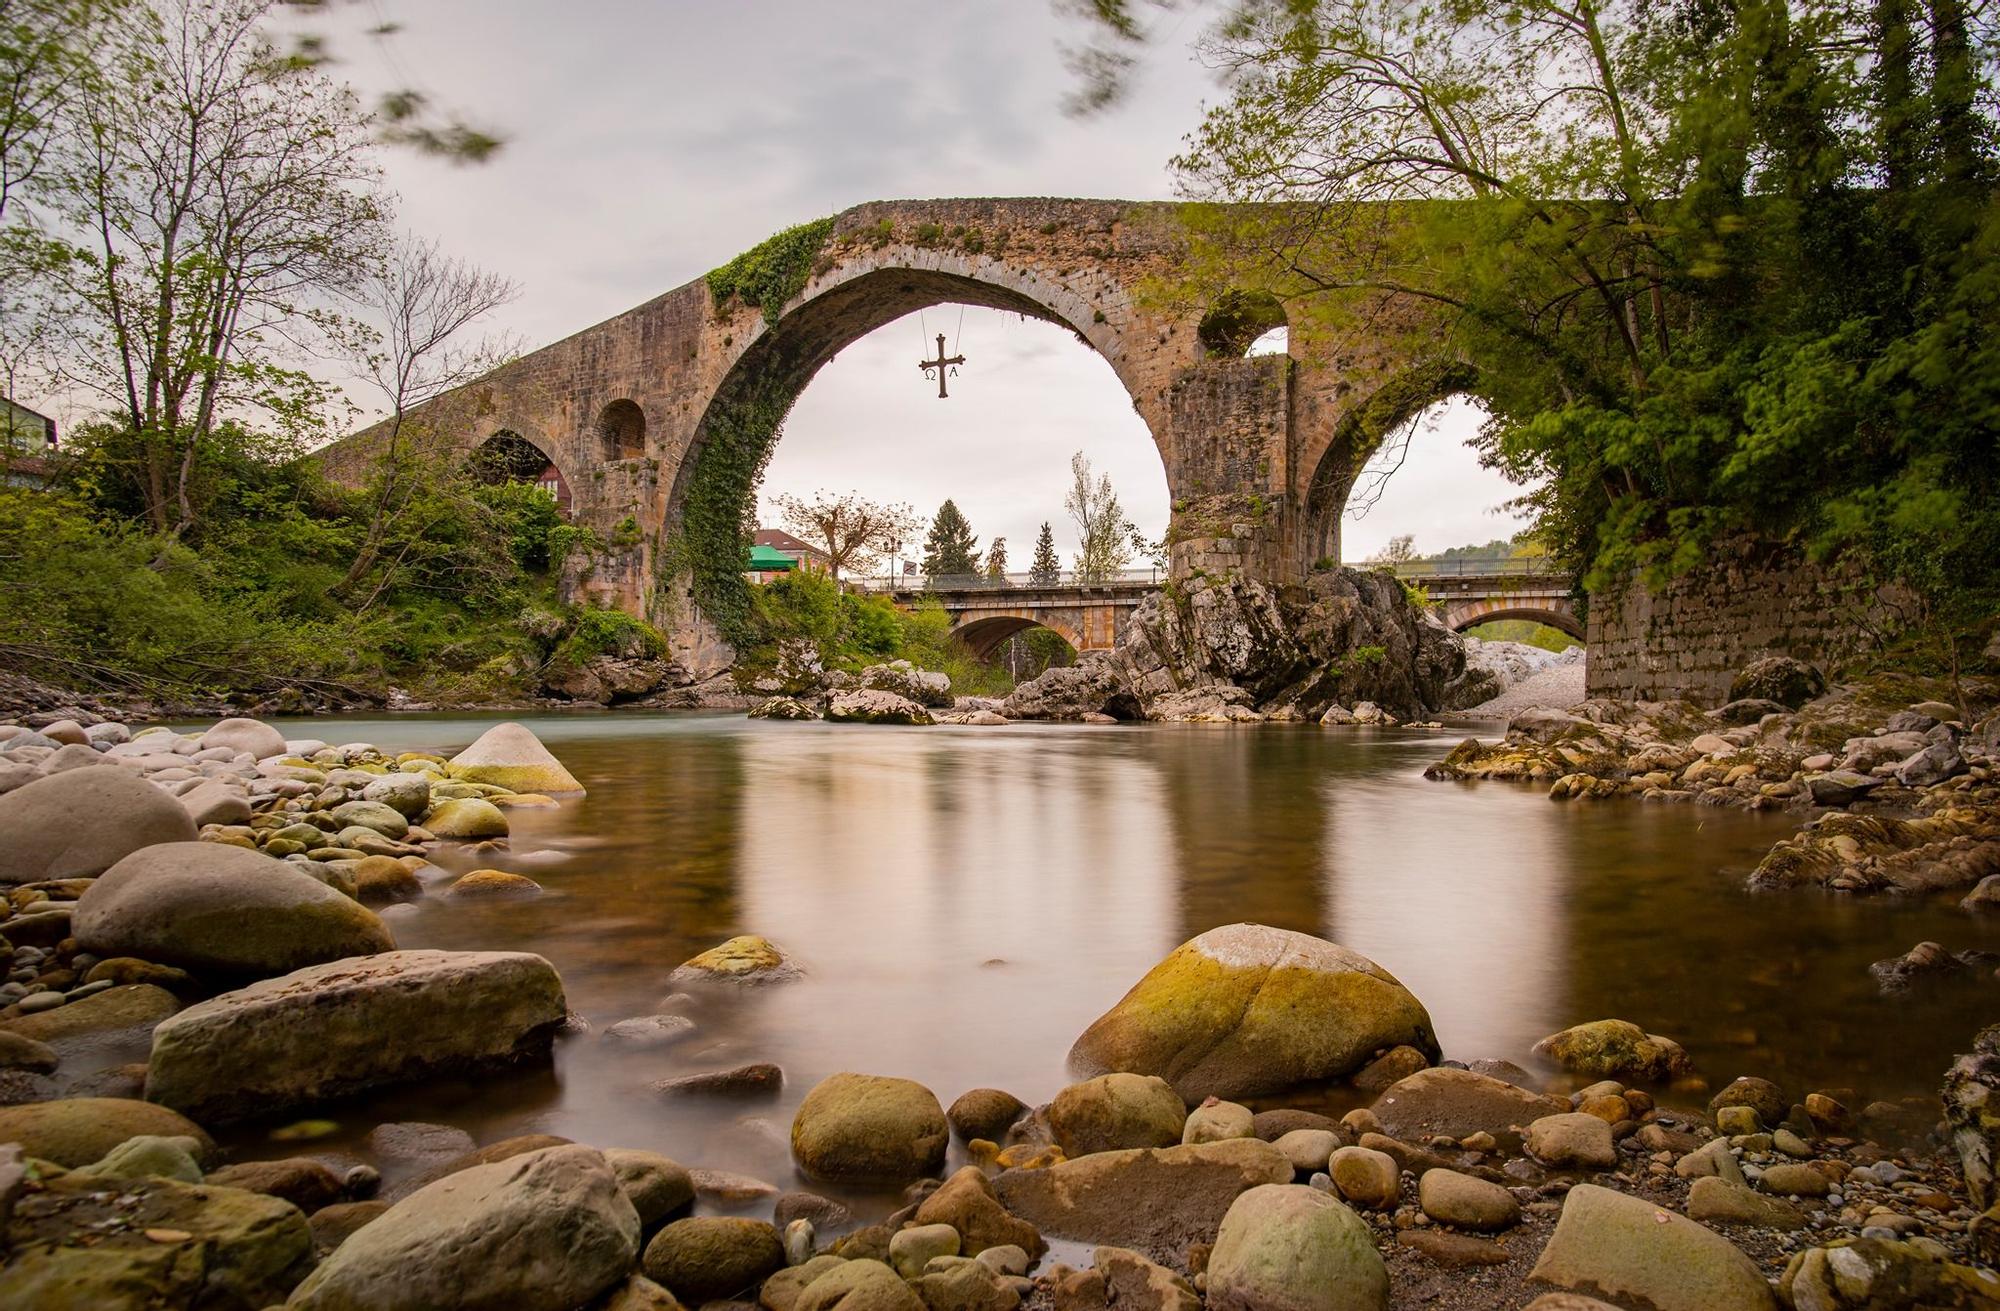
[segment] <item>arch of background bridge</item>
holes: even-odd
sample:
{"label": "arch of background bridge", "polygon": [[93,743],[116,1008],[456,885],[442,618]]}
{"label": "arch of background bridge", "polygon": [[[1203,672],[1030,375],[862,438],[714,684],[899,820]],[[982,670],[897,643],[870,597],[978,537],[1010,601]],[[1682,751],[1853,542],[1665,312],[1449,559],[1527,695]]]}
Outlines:
{"label": "arch of background bridge", "polygon": [[1515,603],[1502,598],[1487,598],[1449,606],[1445,618],[1448,626],[1459,632],[1490,622],[1521,619],[1553,627],[1582,642],[1586,639],[1585,627],[1568,607],[1559,605],[1535,605]]}
{"label": "arch of background bridge", "polygon": [[1453,359],[1432,359],[1397,371],[1359,402],[1348,407],[1311,466],[1313,471],[1305,491],[1301,532],[1302,562],[1308,569],[1321,560],[1339,561],[1341,521],[1359,474],[1397,428],[1413,420],[1430,407],[1459,394],[1477,394],[1478,376],[1469,364]]}
{"label": "arch of background bridge", "polygon": [[1055,613],[1035,618],[1013,615],[1000,615],[974,618],[952,629],[951,636],[959,641],[977,658],[985,660],[1003,643],[1013,636],[1033,628],[1044,628],[1062,638],[1072,649],[1080,652],[1083,648],[1082,634]]}

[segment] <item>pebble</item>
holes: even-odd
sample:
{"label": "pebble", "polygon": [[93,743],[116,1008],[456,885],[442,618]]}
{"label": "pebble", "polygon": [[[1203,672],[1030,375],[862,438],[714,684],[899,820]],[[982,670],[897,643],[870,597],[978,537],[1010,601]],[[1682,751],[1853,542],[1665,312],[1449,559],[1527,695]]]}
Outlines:
{"label": "pebble", "polygon": [[64,993],[49,991],[28,994],[17,1004],[21,1014],[34,1014],[54,1009],[66,1004],[68,998]]}

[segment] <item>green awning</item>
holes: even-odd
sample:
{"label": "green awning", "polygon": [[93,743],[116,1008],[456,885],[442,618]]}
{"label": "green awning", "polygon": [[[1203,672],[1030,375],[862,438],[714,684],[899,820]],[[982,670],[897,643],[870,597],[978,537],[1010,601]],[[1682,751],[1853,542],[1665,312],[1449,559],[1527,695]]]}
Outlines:
{"label": "green awning", "polygon": [[748,569],[752,571],[778,571],[794,569],[798,564],[792,557],[772,547],[761,545],[751,547]]}

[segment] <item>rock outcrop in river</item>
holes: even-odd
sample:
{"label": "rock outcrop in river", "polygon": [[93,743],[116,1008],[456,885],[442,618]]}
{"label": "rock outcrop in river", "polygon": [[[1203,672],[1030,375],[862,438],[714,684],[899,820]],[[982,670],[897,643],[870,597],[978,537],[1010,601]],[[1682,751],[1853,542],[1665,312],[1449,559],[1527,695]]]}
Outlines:
{"label": "rock outcrop in river", "polygon": [[1320,719],[1331,708],[1370,703],[1404,719],[1477,703],[1501,689],[1493,671],[1468,671],[1464,642],[1410,597],[1393,575],[1342,567],[1314,573],[1302,584],[1279,587],[1249,579],[1200,577],[1173,584],[1142,602],[1123,627],[1113,652],[1087,654],[1069,669],[1053,669],[1021,685],[1006,699],[1001,712],[1015,719],[1077,719],[1096,714],[1118,718],[1256,720]]}

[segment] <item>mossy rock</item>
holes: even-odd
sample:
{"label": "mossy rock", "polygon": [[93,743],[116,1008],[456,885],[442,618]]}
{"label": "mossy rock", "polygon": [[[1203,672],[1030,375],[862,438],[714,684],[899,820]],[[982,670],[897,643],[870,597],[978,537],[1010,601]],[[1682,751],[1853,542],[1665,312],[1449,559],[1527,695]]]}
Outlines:
{"label": "mossy rock", "polygon": [[812,1177],[832,1180],[901,1181],[936,1173],[943,1165],[950,1135],[942,1108],[930,1090],[912,1080],[841,1072],[818,1083],[801,1103],[791,1132],[792,1153],[803,1171]]}
{"label": "mossy rock", "polygon": [[71,1169],[93,1164],[130,1139],[142,1135],[195,1138],[201,1149],[197,1156],[203,1158],[214,1151],[212,1140],[197,1124],[169,1108],[137,1099],[85,1097],[0,1107],[0,1143],[18,1143],[24,1153]]}
{"label": "mossy rock", "polygon": [[540,741],[532,731],[517,723],[508,722],[493,727],[448,762],[446,771],[454,779],[499,786],[518,793],[528,793],[581,795],[586,789]]}
{"label": "mossy rock", "polygon": [[1208,931],[1176,949],[1079,1038],[1069,1056],[1078,1073],[1119,1071],[1164,1077],[1189,1105],[1211,1096],[1234,1100],[1349,1076],[1384,1048],[1410,1045],[1435,1061],[1440,1051],[1427,1010],[1390,973],[1355,952],[1309,935],[1253,924],[1235,924]]}
{"label": "mossy rock", "polygon": [[1666,1082],[1692,1072],[1692,1062],[1685,1050],[1673,1040],[1650,1034],[1628,1021],[1609,1019],[1577,1025],[1540,1040],[1532,1050],[1566,1071],[1592,1078]]}

